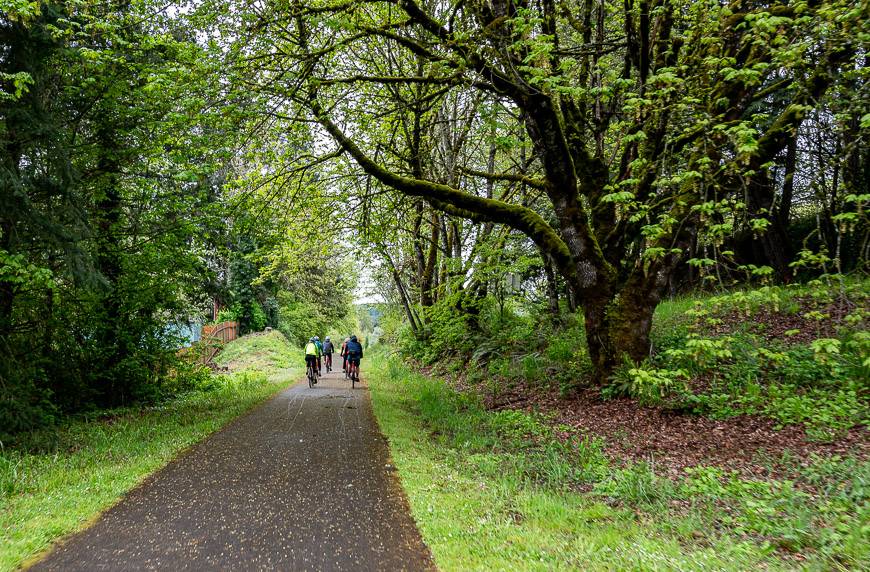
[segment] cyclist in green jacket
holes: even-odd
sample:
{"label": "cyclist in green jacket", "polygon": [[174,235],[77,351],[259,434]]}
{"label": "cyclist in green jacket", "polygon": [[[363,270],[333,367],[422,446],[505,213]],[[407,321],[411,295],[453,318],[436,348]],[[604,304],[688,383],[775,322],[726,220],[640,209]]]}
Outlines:
{"label": "cyclist in green jacket", "polygon": [[314,337],[312,337],[306,345],[305,350],[305,354],[306,368],[311,367],[316,369],[316,366],[319,360],[319,351]]}

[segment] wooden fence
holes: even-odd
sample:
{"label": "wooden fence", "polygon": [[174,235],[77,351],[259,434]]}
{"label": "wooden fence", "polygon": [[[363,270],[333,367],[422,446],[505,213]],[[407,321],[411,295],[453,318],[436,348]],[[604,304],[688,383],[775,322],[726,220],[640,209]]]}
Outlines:
{"label": "wooden fence", "polygon": [[202,329],[202,335],[201,337],[203,341],[225,343],[237,339],[239,334],[239,323],[235,321],[228,321],[211,325],[204,325]]}
{"label": "wooden fence", "polygon": [[189,350],[195,352],[196,360],[200,363],[207,365],[214,366],[213,362],[214,358],[222,349],[225,344],[238,338],[240,326],[238,322],[232,321],[228,321],[216,324],[206,325],[202,327],[201,339],[192,346]]}

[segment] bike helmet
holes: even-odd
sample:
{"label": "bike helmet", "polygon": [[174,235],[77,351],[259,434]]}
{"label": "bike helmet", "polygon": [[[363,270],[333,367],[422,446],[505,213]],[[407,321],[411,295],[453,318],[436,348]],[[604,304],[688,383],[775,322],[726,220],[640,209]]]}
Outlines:
{"label": "bike helmet", "polygon": [[353,334],[350,338],[350,340],[355,342],[357,341],[357,337],[354,335]]}
{"label": "bike helmet", "polygon": [[325,339],[325,341],[330,341],[330,337],[328,336],[326,336]]}
{"label": "bike helmet", "polygon": [[314,342],[315,341],[315,337],[311,337],[309,340],[310,342]]}
{"label": "bike helmet", "polygon": [[319,337],[318,336],[314,336],[313,340],[315,341],[319,341]]}

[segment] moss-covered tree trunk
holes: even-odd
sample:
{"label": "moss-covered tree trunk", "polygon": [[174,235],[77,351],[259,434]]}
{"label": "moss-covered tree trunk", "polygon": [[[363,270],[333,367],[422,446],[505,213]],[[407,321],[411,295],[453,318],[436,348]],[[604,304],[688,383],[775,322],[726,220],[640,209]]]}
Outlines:
{"label": "moss-covered tree trunk", "polygon": [[554,323],[561,323],[561,314],[559,302],[559,294],[554,271],[551,263],[546,255],[543,255],[546,282],[548,309]]}
{"label": "moss-covered tree trunk", "polygon": [[429,241],[429,246],[420,287],[420,298],[421,304],[424,308],[432,306],[435,301],[436,278],[438,256],[438,246],[440,234],[440,218],[437,213],[433,210],[431,214],[430,222],[431,230]]}

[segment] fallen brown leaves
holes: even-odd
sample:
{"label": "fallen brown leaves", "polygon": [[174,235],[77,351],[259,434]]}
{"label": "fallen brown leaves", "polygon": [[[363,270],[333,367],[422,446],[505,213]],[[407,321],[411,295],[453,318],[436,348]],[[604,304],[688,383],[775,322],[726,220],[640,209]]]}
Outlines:
{"label": "fallen brown leaves", "polygon": [[799,308],[797,312],[776,311],[770,308],[759,308],[748,314],[732,311],[722,316],[722,322],[716,325],[704,325],[701,329],[704,334],[716,337],[731,334],[739,330],[742,325],[749,324],[749,330],[767,341],[780,341],[788,345],[807,344],[818,338],[829,338],[836,337],[837,331],[845,322],[845,317],[857,308],[855,304],[844,299],[822,304],[808,298],[796,298]]}
{"label": "fallen brown leaves", "polygon": [[846,455],[870,458],[870,432],[865,428],[854,428],[834,441],[827,443],[815,442],[808,439],[802,427],[790,425],[777,431],[775,421],[758,416],[746,415],[720,420],[654,407],[643,407],[631,399],[602,400],[597,389],[588,389],[570,399],[524,387],[518,387],[495,398],[484,398],[490,409],[516,409],[543,413],[555,427],[571,428],[561,434],[564,438],[578,434],[601,437],[607,455],[616,462],[644,461],[652,463],[657,473],[674,478],[684,475],[684,468],[700,465],[716,466],[736,471],[745,477],[758,478],[776,476],[781,468],[777,462],[787,452],[801,458],[808,458],[812,453],[823,456]]}

